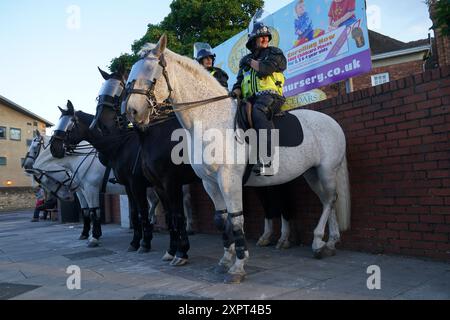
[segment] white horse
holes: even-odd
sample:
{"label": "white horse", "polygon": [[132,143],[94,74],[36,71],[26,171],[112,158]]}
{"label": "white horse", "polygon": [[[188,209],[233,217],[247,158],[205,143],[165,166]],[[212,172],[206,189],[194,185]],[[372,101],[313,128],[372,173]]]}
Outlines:
{"label": "white horse", "polygon": [[[59,159],[53,157],[49,147],[44,147],[49,145],[49,138],[41,136],[37,130],[36,135],[31,144],[23,165],[27,173],[30,173],[37,177],[43,176],[48,178],[45,180],[40,179],[43,187],[51,191],[55,188],[51,185],[55,180],[59,187],[67,189],[71,192],[76,192],[79,199],[83,214],[84,222],[84,228],[79,240],[87,239],[89,235],[90,225],[91,218],[93,222],[93,235],[89,239],[88,247],[95,247],[99,245],[99,238],[101,235],[99,194],[101,190],[104,176],[106,168],[99,162],[95,148],[89,148],[83,151],[86,155],[78,156],[74,155]],[[106,193],[115,194],[126,194],[124,186],[107,183]],[[47,177],[59,173],[59,177],[57,176],[50,179]],[[63,197],[62,200],[71,200],[70,197]]]}
{"label": "white horse", "polygon": [[[231,223],[235,245],[225,249],[225,253],[219,264],[226,267],[231,265],[234,252],[237,259],[228,271],[225,282],[238,284],[245,276],[244,264],[249,257],[244,234],[244,221],[242,199],[243,177],[246,168],[246,164],[224,163],[196,163],[195,154],[199,152],[203,155],[210,142],[203,138],[200,143],[194,140],[198,133],[198,124],[202,124],[204,133],[211,129],[219,132],[223,140],[223,149],[215,152],[223,153],[222,159],[233,159],[239,143],[234,135],[227,134],[227,131],[234,129],[234,121],[237,109],[235,101],[228,99],[206,103],[200,107],[188,109],[179,104],[197,101],[226,95],[227,91],[206,71],[197,63],[190,59],[179,55],[167,49],[167,38],[164,34],[156,45],[147,45],[141,53],[141,59],[134,65],[127,82],[127,95],[123,107],[127,108],[128,117],[137,127],[145,128],[150,122],[150,118],[157,107],[163,105],[163,101],[169,97],[180,123],[186,129],[191,140],[189,158],[195,172],[203,181],[204,187],[214,203],[216,210],[226,210],[222,217]],[[312,248],[315,255],[319,256],[326,251],[334,252],[336,243],[340,238],[340,231],[348,230],[350,226],[350,191],[346,157],[346,140],[343,131],[336,121],[323,113],[307,110],[295,110],[290,113],[297,117],[304,130],[304,141],[300,146],[289,148],[280,147],[276,149],[279,155],[278,172],[272,177],[252,175],[245,185],[252,186],[263,186],[283,184],[303,175],[310,186],[320,199],[323,205],[322,215],[314,233]],[[329,239],[326,244],[323,240],[327,221],[329,225]],[[199,145],[201,150],[193,149]]]}

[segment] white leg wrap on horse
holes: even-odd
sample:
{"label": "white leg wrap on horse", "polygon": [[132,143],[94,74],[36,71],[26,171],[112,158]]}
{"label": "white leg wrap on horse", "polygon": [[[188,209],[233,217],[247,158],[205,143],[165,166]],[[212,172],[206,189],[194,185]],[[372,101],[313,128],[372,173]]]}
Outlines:
{"label": "white leg wrap on horse", "polygon": [[244,268],[245,262],[247,258],[245,259],[240,259],[236,258],[236,260],[233,266],[230,268],[229,273],[234,274],[245,274],[245,272]]}
{"label": "white leg wrap on horse", "polygon": [[290,247],[289,237],[290,235],[290,228],[289,221],[287,221],[282,215],[282,223],[281,236],[277,244],[277,249],[286,249]]}
{"label": "white leg wrap on horse", "polygon": [[267,219],[266,217],[265,222],[264,232],[263,234],[259,239],[257,243],[258,246],[268,246],[270,243],[270,239],[273,233],[273,220],[271,219]]}

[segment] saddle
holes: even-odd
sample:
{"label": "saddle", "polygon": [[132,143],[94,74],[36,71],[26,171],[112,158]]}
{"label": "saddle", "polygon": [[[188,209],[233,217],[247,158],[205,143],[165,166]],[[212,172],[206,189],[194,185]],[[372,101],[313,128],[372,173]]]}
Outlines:
{"label": "saddle", "polygon": [[[295,147],[300,146],[303,142],[304,138],[302,126],[297,117],[285,111],[281,111],[273,116],[273,120],[274,128],[279,130],[279,147]],[[235,122],[235,129],[240,128],[245,131],[254,128],[252,119],[251,114],[251,106],[247,105],[248,104],[242,100],[236,113]]]}

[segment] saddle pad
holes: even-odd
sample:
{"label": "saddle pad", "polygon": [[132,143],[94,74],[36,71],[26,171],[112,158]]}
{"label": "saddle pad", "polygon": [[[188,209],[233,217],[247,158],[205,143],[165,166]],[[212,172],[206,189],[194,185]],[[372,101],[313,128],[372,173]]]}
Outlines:
{"label": "saddle pad", "polygon": [[296,147],[302,144],[304,139],[303,130],[301,125],[297,117],[285,111],[283,114],[277,115],[273,118],[274,127],[279,130],[280,147]]}

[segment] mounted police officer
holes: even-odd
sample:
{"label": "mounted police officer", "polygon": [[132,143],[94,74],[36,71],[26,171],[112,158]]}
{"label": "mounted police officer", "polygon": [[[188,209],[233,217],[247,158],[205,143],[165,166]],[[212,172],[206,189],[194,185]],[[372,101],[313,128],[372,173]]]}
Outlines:
{"label": "mounted police officer", "polygon": [[203,43],[195,43],[194,46],[194,51],[196,51],[195,57],[199,64],[206,68],[205,69],[209,71],[214,78],[216,78],[218,82],[228,90],[228,81],[229,77],[226,72],[221,69],[214,66],[216,56],[213,52],[209,44]]}
{"label": "mounted police officer", "polygon": [[274,153],[274,149],[271,139],[271,130],[274,128],[272,120],[274,115],[280,112],[281,108],[286,100],[283,95],[283,87],[285,79],[283,73],[286,69],[287,65],[287,60],[282,51],[278,48],[269,46],[272,36],[269,28],[264,23],[255,21],[253,25],[253,31],[250,33],[246,47],[252,52],[241,59],[237,82],[233,87],[232,96],[242,98],[246,102],[251,104],[253,125],[256,130],[267,129],[267,149],[268,153],[264,160],[260,155],[255,172],[259,175],[270,176],[274,174],[272,164],[270,159]]}

